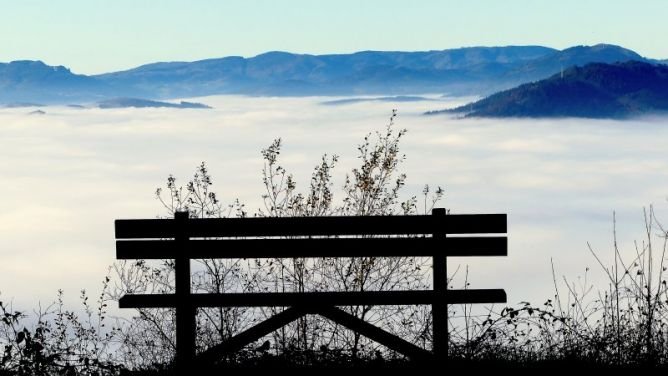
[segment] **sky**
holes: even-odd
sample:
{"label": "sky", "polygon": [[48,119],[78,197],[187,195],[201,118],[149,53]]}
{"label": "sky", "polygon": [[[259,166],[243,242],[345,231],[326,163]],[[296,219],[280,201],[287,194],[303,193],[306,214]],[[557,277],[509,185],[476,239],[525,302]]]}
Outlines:
{"label": "sky", "polygon": [[253,0],[234,1],[214,0],[113,0],[23,0],[0,0],[0,62],[26,59],[67,66],[75,73],[92,74],[128,69],[155,61],[188,61],[234,55],[249,57],[268,51],[278,50],[309,54],[346,53],[364,50],[437,50],[467,46],[540,45],[561,49],[575,45],[605,43],[620,45],[652,58],[668,58],[668,45],[661,40],[668,32],[665,16],[668,12],[668,0],[563,0],[557,1],[497,0],[426,0],[406,1],[384,0],[337,0],[333,1],[295,0],[285,1]]}

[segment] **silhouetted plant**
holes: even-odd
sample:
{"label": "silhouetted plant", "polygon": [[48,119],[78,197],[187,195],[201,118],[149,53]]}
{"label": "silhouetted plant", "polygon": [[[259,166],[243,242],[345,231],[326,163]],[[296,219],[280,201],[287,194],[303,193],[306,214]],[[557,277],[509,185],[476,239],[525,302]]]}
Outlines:
{"label": "silhouetted plant", "polygon": [[465,327],[455,327],[451,333],[451,356],[460,358],[513,361],[516,365],[548,361],[574,361],[614,366],[631,365],[658,366],[668,364],[668,348],[665,343],[668,336],[668,293],[666,285],[665,266],[668,234],[656,217],[651,206],[645,213],[645,237],[641,243],[636,242],[630,261],[625,261],[616,240],[616,221],[613,215],[613,263],[608,266],[590,246],[590,251],[609,280],[609,288],[597,291],[588,279],[589,267],[585,271],[584,278],[578,279],[579,283],[568,281],[565,277],[560,284],[553,269],[555,295],[538,308],[524,301],[518,308],[505,307],[499,311],[492,311],[481,317],[469,317],[470,323]]}
{"label": "silhouetted plant", "polygon": [[90,305],[88,296],[85,291],[81,292],[82,309],[79,313],[64,309],[63,294],[60,290],[56,302],[45,309],[36,311],[33,323],[25,313],[13,310],[11,305],[0,303],[0,343],[4,348],[0,368],[12,375],[112,375],[118,373],[122,367],[114,345],[118,327],[114,326],[108,327],[106,292],[109,280],[105,278],[102,291],[94,307]]}
{"label": "silhouetted plant", "polygon": [[[411,214],[417,212],[417,198],[413,197],[404,202],[399,201],[400,189],[404,186],[406,175],[398,172],[399,165],[406,157],[399,154],[399,143],[407,130],[394,130],[395,110],[384,132],[377,132],[374,139],[370,133],[358,147],[358,157],[361,166],[352,170],[346,177],[343,188],[344,198],[338,205],[334,200],[331,173],[338,160],[338,156],[323,156],[320,163],[314,168],[307,194],[297,193],[297,185],[294,178],[278,163],[281,149],[281,139],[276,140],[262,153],[265,160],[263,172],[265,210],[257,215],[278,216],[348,215],[378,215]],[[346,291],[416,289],[423,289],[429,286],[429,260],[416,258],[391,258],[361,257],[357,258],[277,259],[257,264],[259,269],[275,271],[263,282],[273,284],[273,291],[310,291],[325,290]],[[283,329],[275,334],[274,340],[284,350],[291,341],[296,341],[304,349],[316,349],[323,342],[332,347],[346,348],[354,357],[362,350],[373,354],[378,348],[375,344],[322,318],[316,316],[297,320],[292,330]],[[356,316],[376,323],[383,322],[384,327],[406,338],[419,338],[425,331],[424,320],[416,320],[417,315],[425,316],[429,311],[420,306],[383,307],[355,306],[344,308]],[[423,192],[426,212],[443,197],[443,191],[440,187],[432,193],[427,185]],[[290,333],[296,337],[291,339],[285,337]],[[273,308],[267,315],[275,313]]]}
{"label": "silhouetted plant", "polygon": [[[314,168],[306,192],[298,192],[296,179],[279,163],[282,143],[278,138],[261,153],[265,163],[262,173],[264,208],[253,215],[260,216],[390,215],[415,213],[419,210],[416,196],[400,203],[399,195],[407,177],[397,171],[405,156],[399,154],[399,142],[407,130],[394,130],[395,110],[385,131],[367,135],[358,147],[360,166],[347,175],[343,188],[343,199],[337,204],[331,176],[339,157],[324,155]],[[239,260],[200,260],[201,266],[193,274],[193,290],[198,292],[299,291],[333,290],[337,291],[411,289],[429,288],[430,263],[428,259],[412,258],[385,258],[297,259]],[[379,347],[374,343],[316,316],[306,316],[273,334],[271,343],[276,354],[294,350],[315,351],[320,348],[341,349],[354,357],[362,353],[375,354]],[[168,176],[166,190],[158,189],[156,195],[171,217],[175,211],[188,210],[192,218],[247,216],[244,206],[236,201],[224,207],[212,189],[213,182],[203,162],[185,187],[177,187],[174,176]],[[174,318],[172,310],[142,309],[123,333],[127,338],[128,356],[143,354],[142,360],[149,359],[150,347],[167,349],[164,356],[157,357],[152,361],[163,362],[174,355]],[[281,309],[214,308],[198,310],[198,348],[202,350],[228,338],[261,319],[274,314]],[[380,323],[389,330],[428,347],[429,321],[425,319],[430,313],[428,308],[421,306],[375,307],[346,307],[349,312],[369,321]],[[127,292],[168,293],[173,292],[173,263],[150,264],[144,261],[116,263],[117,281],[116,298]],[[425,185],[422,210],[428,212],[444,195],[440,187],[433,192]]]}

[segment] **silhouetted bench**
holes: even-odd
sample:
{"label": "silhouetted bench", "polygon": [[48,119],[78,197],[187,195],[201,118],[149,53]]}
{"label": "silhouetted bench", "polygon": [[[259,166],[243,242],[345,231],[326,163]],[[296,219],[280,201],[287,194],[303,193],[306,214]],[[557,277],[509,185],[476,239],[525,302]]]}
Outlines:
{"label": "silhouetted bench", "polygon": [[[176,309],[176,364],[186,365],[195,360],[212,361],[237,350],[307,314],[319,314],[411,358],[430,358],[435,354],[439,360],[447,357],[448,335],[447,304],[490,303],[506,303],[506,295],[503,289],[481,289],[451,290],[447,288],[447,256],[507,256],[507,236],[487,236],[507,233],[506,214],[453,215],[440,208],[433,210],[431,215],[333,217],[320,217],[192,219],[185,213],[176,213],[174,219],[120,220],[115,221],[117,259],[175,259],[175,294],[129,294],[119,299],[120,308],[149,308],[168,307]],[[191,294],[190,259],[338,257],[433,257],[433,290],[409,291],[379,291]],[[432,305],[433,323],[433,354],[428,351],[342,310],[336,306],[375,305],[413,305],[418,304]],[[196,356],[195,352],[196,312],[197,307],[290,307],[283,311]]]}

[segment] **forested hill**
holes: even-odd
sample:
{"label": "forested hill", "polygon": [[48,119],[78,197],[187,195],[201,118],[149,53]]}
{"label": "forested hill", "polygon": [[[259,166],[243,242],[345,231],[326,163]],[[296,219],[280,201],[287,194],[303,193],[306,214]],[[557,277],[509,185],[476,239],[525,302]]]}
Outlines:
{"label": "forested hill", "polygon": [[613,64],[593,63],[580,67],[571,67],[546,79],[531,83],[521,85],[515,88],[497,93],[479,101],[450,110],[432,111],[427,114],[448,113],[461,113],[468,117],[575,117],[598,118],[623,118],[646,114],[668,112],[668,66],[635,61]]}

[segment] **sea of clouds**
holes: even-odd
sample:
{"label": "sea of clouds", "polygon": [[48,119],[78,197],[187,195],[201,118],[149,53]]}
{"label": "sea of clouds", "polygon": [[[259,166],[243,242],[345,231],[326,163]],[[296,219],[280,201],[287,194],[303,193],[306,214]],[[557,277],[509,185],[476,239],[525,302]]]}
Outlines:
{"label": "sea of clouds", "polygon": [[339,201],[346,172],[357,165],[357,146],[369,132],[383,131],[393,109],[399,110],[395,127],[409,130],[400,147],[407,158],[400,168],[409,176],[403,197],[419,195],[425,184],[444,187],[446,196],[440,204],[455,213],[508,213],[509,257],[480,259],[451,258],[451,272],[468,264],[471,288],[506,288],[510,305],[524,301],[540,303],[553,296],[551,259],[558,278],[576,282],[590,266],[590,280],[602,289],[606,287],[604,276],[587,247],[588,241],[604,262],[612,263],[612,212],[617,211],[618,245],[628,260],[635,254],[634,241],[643,239],[643,208],[654,203],[658,218],[668,223],[668,160],[667,155],[668,118],[648,118],[626,121],[573,119],[541,120],[458,119],[448,116],[421,116],[426,111],[462,104],[464,99],[408,102],[369,101],[336,106],[320,104],[333,98],[260,98],[236,96],[219,96],[196,99],[215,108],[208,110],[152,109],[81,109],[46,106],[44,115],[29,115],[30,108],[0,109],[0,300],[13,300],[16,307],[26,309],[52,301],[61,287],[74,304],[81,288],[96,293],[115,256],[113,220],[121,218],[150,218],[166,214],[153,192],[172,174],[184,185],[201,162],[205,160],[213,177],[215,190],[223,202],[242,201],[251,214],[262,206],[261,150],[280,136],[284,142],[281,164],[296,177],[299,189],[306,189],[311,171],[324,153],[340,155],[340,161],[333,174]]}

